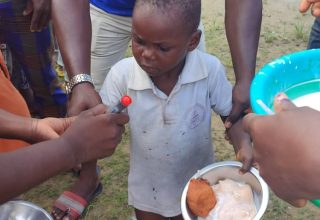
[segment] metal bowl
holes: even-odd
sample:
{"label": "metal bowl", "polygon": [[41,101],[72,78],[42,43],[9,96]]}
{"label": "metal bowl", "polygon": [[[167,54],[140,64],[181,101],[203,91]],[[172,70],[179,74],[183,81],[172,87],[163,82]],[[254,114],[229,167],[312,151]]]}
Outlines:
{"label": "metal bowl", "polygon": [[7,202],[0,206],[0,220],[53,220],[49,213],[48,213],[43,209],[30,202],[25,201],[21,200],[12,200]]}
{"label": "metal bowl", "polygon": [[[253,191],[254,201],[257,209],[257,213],[253,220],[259,220],[263,215],[267,207],[269,198],[269,192],[268,187],[264,180],[260,176],[258,170],[254,168],[251,168],[250,171],[243,175],[239,173],[239,168],[243,165],[239,162],[235,161],[226,161],[222,162],[218,162],[207,166],[197,172],[191,179],[196,178],[203,178],[207,180],[211,185],[215,184],[219,181],[227,178],[236,181],[245,183],[250,185]],[[183,191],[181,202],[181,207],[183,218],[186,220],[194,220],[201,219],[191,213],[188,208],[186,201],[186,197],[189,184],[189,180]]]}

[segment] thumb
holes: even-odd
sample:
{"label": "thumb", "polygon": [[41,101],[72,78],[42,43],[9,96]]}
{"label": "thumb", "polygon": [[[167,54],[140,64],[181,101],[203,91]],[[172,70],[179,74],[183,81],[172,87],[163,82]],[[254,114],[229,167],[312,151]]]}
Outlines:
{"label": "thumb", "polygon": [[251,130],[254,125],[259,118],[263,116],[256,115],[255,113],[250,113],[245,116],[244,117],[242,121],[242,125],[245,132],[247,132],[251,137]]}
{"label": "thumb", "polygon": [[28,1],[26,7],[23,12],[23,16],[27,16],[31,14],[33,10],[33,5],[32,1]]}
{"label": "thumb", "polygon": [[89,109],[81,113],[81,115],[92,116],[96,116],[101,114],[105,114],[107,111],[107,107],[103,104],[98,104],[100,105],[96,105],[96,106]]}
{"label": "thumb", "polygon": [[64,126],[63,132],[70,127],[71,124],[76,120],[78,116],[71,116],[73,117],[68,117],[60,119],[63,121],[63,128]]}
{"label": "thumb", "polygon": [[291,102],[288,98],[284,93],[279,93],[281,94],[276,95],[274,99],[274,107],[275,113],[280,113],[278,112],[290,110],[296,108],[295,104]]}

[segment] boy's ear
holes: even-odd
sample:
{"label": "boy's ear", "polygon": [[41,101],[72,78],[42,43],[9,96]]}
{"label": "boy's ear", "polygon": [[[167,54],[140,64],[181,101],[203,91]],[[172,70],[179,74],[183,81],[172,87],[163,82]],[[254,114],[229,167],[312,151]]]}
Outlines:
{"label": "boy's ear", "polygon": [[189,42],[188,49],[188,51],[191,51],[195,49],[198,45],[199,44],[202,33],[202,31],[198,29],[198,30],[193,33]]}

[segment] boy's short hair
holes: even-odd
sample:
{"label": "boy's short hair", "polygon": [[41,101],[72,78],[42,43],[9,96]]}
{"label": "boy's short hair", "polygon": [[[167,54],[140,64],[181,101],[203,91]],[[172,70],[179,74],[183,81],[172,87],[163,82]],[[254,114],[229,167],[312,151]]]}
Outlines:
{"label": "boy's short hair", "polygon": [[160,10],[164,12],[164,14],[171,14],[171,12],[174,12],[176,18],[181,18],[181,22],[189,27],[190,32],[192,32],[196,31],[199,25],[201,13],[201,0],[136,0],[135,7],[150,5],[150,6],[155,7]]}

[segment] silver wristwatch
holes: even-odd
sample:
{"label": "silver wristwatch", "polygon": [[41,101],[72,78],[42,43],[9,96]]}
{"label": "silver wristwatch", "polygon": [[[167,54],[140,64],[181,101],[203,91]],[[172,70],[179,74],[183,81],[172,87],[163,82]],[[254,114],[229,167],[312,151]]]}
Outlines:
{"label": "silver wristwatch", "polygon": [[94,88],[94,84],[92,79],[90,75],[88,74],[78,74],[74,76],[73,76],[69,82],[67,80],[66,83],[66,93],[69,94],[71,93],[73,88],[77,85],[81,83],[82,83],[86,82],[91,84]]}

